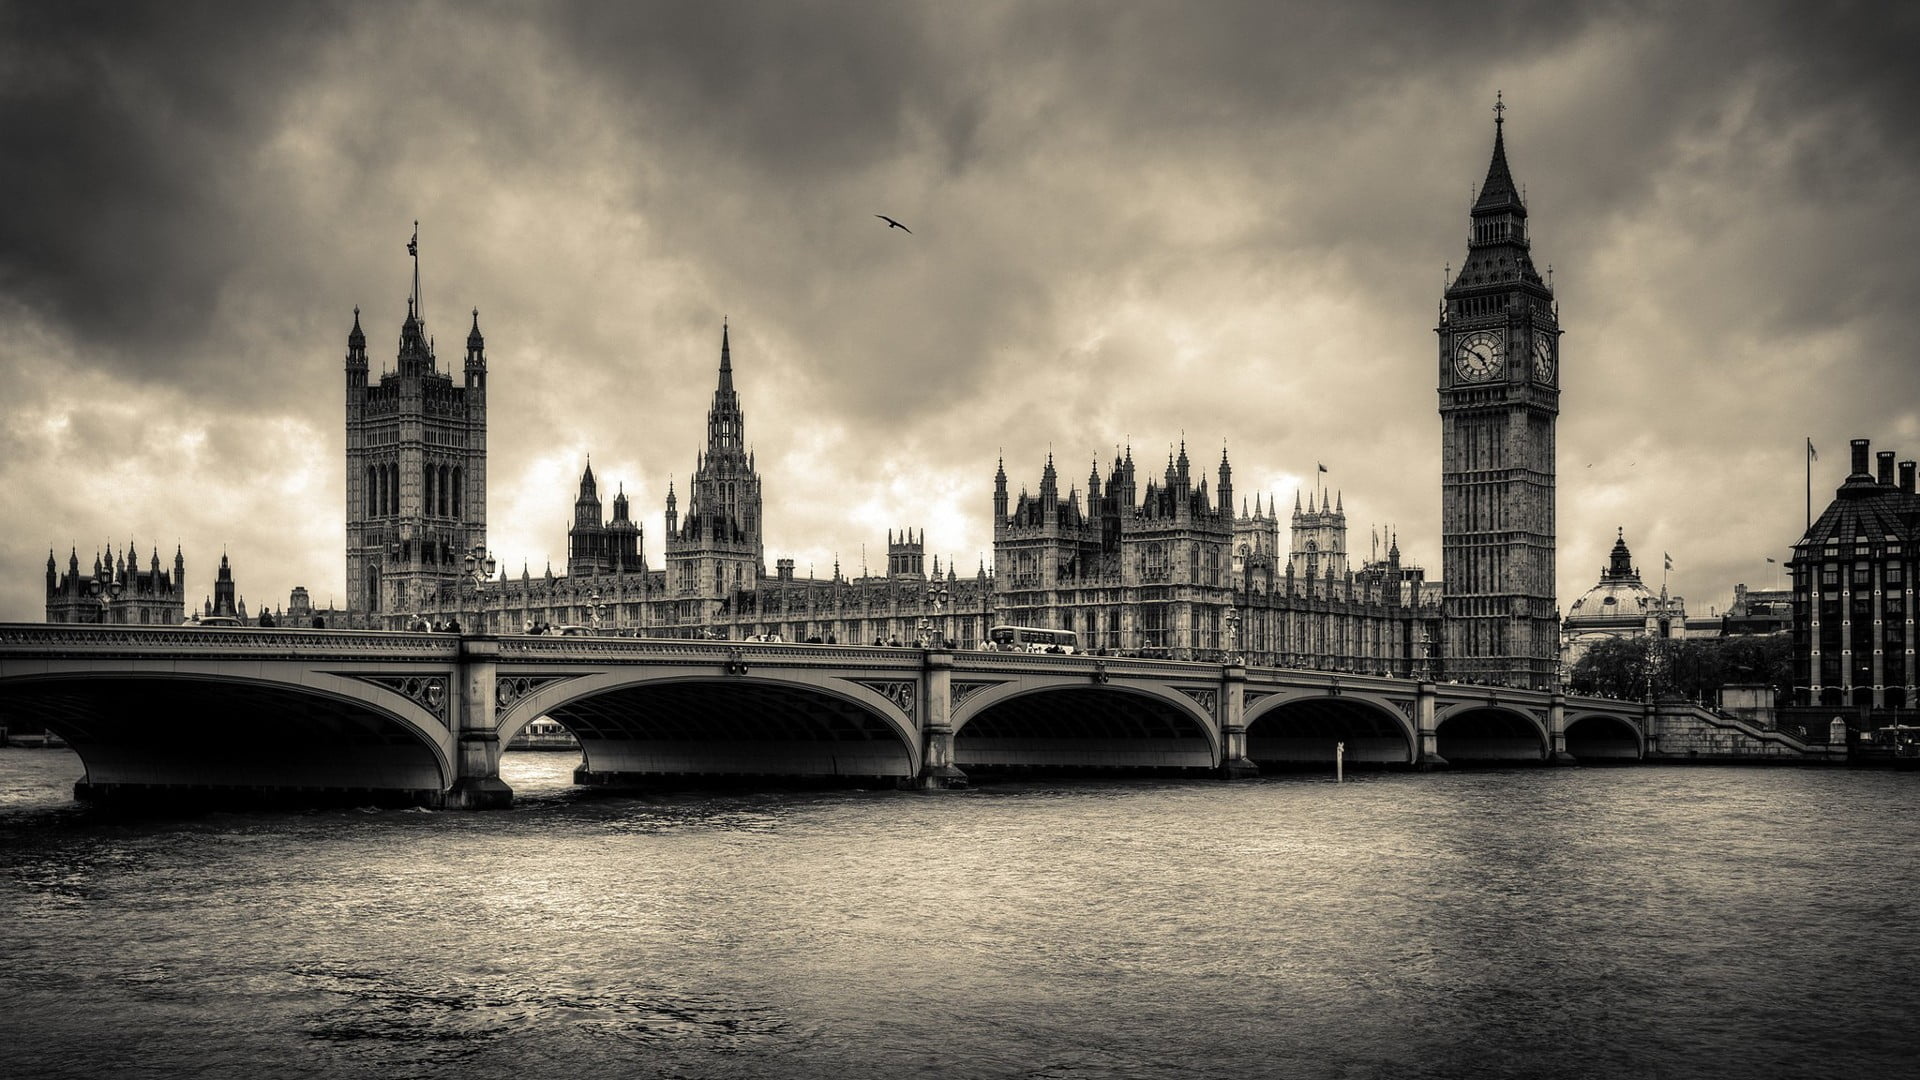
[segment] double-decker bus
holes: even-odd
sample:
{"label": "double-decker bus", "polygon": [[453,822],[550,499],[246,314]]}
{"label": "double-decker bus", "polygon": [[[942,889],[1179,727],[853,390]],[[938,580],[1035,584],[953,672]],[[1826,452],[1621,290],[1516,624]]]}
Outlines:
{"label": "double-decker bus", "polygon": [[1077,635],[1075,631],[1002,625],[989,630],[985,647],[988,651],[1045,653],[1050,652],[1071,654],[1077,652]]}

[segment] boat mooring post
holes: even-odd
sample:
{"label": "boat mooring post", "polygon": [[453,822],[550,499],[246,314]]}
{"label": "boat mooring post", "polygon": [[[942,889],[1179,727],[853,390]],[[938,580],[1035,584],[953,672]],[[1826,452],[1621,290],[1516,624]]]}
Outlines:
{"label": "boat mooring post", "polygon": [[1344,756],[1345,746],[1344,741],[1336,741],[1336,783],[1343,783],[1344,761]]}

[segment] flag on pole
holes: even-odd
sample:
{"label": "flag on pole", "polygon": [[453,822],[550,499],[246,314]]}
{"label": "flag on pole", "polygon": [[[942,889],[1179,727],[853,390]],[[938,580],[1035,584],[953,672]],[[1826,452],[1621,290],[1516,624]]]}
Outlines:
{"label": "flag on pole", "polygon": [[1809,436],[1806,441],[1807,452],[1809,461],[1817,460],[1817,452]]}
{"label": "flag on pole", "polygon": [[1772,558],[1767,558],[1766,562],[1770,564],[1777,564],[1776,560]]}
{"label": "flag on pole", "polygon": [[417,224],[415,230],[408,243],[407,248],[409,255],[417,257]]}
{"label": "flag on pole", "polygon": [[1318,472],[1321,473],[1326,473],[1329,471],[1324,464],[1317,464]]}
{"label": "flag on pole", "polygon": [[1670,554],[1663,553],[1665,565],[1665,569],[1669,571],[1672,569],[1673,565]]}

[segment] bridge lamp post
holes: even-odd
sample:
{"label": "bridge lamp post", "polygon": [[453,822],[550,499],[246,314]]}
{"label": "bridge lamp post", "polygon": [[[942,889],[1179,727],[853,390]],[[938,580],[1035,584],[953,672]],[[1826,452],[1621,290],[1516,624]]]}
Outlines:
{"label": "bridge lamp post", "polygon": [[1226,660],[1227,664],[1238,664],[1241,660],[1239,653],[1239,628],[1242,616],[1236,607],[1229,606],[1224,613],[1224,619],[1227,625],[1229,644]]}
{"label": "bridge lamp post", "polygon": [[601,597],[597,590],[593,590],[587,595],[588,605],[588,614],[590,627],[597,633],[601,627]]}
{"label": "bridge lamp post", "polygon": [[96,578],[89,580],[86,589],[88,595],[96,600],[99,605],[97,622],[103,625],[107,623],[112,602],[119,600],[124,592],[124,584],[120,581],[110,577],[103,571]]}
{"label": "bridge lamp post", "polygon": [[[496,560],[485,548],[483,543],[475,543],[463,560],[463,576],[473,584],[475,600],[475,622],[484,622],[485,617],[482,601],[484,583],[491,578],[497,568]],[[479,631],[484,628],[476,626],[474,630]]]}
{"label": "bridge lamp post", "polygon": [[931,648],[940,642],[942,635],[937,624],[942,615],[944,607],[950,597],[950,589],[945,582],[936,580],[928,585],[927,598],[932,608],[932,618],[922,617],[919,624],[919,635],[922,648]]}

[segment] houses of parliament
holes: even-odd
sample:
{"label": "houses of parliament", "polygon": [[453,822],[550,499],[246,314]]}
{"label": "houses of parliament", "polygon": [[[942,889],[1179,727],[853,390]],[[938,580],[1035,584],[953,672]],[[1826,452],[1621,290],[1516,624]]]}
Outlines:
{"label": "houses of parliament", "polygon": [[762,477],[749,444],[727,327],[722,326],[706,434],[686,490],[669,488],[661,520],[665,566],[650,566],[642,527],[622,489],[608,503],[589,463],[574,494],[564,573],[495,573],[487,553],[487,354],[476,309],[458,373],[439,362],[419,304],[418,262],[394,368],[374,377],[358,308],[346,344],[346,609],[328,613],[330,626],[401,629],[458,623],[467,631],[502,633],[574,625],[605,634],[908,645],[933,637],[960,648],[983,643],[997,624],[1074,630],[1083,651],[1202,660],[1238,655],[1255,664],[1495,682],[1546,689],[1555,681],[1559,641],[1554,595],[1554,441],[1559,375],[1557,307],[1530,257],[1526,210],[1507,163],[1498,109],[1491,162],[1471,212],[1467,257],[1441,300],[1436,331],[1442,442],[1442,583],[1402,561],[1396,537],[1363,561],[1349,555],[1343,495],[1317,486],[1285,516],[1271,498],[1237,496],[1229,457],[1197,462],[1182,443],[1161,468],[1125,449],[1066,488],[1050,453],[1031,488],[1012,484],[1002,460],[993,479],[993,560],[968,574],[928,557],[925,534],[908,528],[887,535],[885,572],[798,577],[792,558],[766,559]]}

